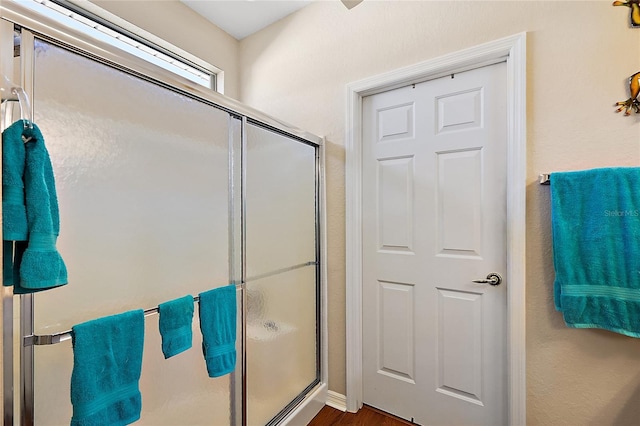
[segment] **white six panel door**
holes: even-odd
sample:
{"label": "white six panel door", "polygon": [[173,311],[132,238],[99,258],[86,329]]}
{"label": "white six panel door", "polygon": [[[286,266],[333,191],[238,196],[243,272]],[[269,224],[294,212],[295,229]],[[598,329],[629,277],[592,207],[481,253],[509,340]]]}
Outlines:
{"label": "white six panel door", "polygon": [[[506,196],[506,63],[502,63],[366,97],[363,104],[363,331],[364,402],[422,425],[501,425],[507,423],[506,380]],[[492,272],[502,275],[503,283],[498,286],[471,282]]]}

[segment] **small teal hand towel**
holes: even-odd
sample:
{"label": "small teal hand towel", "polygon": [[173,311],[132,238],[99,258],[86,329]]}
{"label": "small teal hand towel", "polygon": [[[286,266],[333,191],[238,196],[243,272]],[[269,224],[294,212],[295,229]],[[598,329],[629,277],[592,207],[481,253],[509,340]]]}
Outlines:
{"label": "small teal hand towel", "polygon": [[74,357],[74,363],[71,380],[71,400],[73,407],[73,415],[70,426],[107,425],[126,425],[139,420],[141,412],[141,394],[139,390],[139,381],[141,373],[144,336],[144,314],[142,310],[135,310],[86,322],[72,327],[72,337]]}
{"label": "small teal hand towel", "polygon": [[236,335],[236,285],[229,285],[204,292],[199,294],[199,307],[200,327],[203,337],[203,352],[209,377],[218,377],[234,371],[236,362],[236,351],[235,347]]}
{"label": "small teal hand towel", "polygon": [[554,295],[556,309],[562,312],[567,326],[578,328],[600,328],[635,337],[640,337],[640,168],[602,168],[575,172],[553,173],[551,179],[551,191],[553,254],[555,272]]}
{"label": "small teal hand towel", "polygon": [[159,328],[162,340],[162,351],[166,359],[190,349],[192,345],[192,324],[194,309],[194,298],[190,295],[187,296],[163,303],[158,306],[159,316]]}

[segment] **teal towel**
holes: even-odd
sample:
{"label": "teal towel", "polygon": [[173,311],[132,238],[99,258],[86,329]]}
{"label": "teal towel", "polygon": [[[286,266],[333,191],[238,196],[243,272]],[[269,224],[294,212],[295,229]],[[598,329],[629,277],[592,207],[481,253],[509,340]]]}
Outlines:
{"label": "teal towel", "polygon": [[[67,272],[66,267],[55,246],[59,230],[59,213],[53,171],[42,133],[35,124],[26,127],[21,119],[8,127],[3,133],[3,236],[4,242],[3,281],[4,285],[13,285],[15,294],[31,293],[60,286],[67,283]],[[17,241],[28,241],[28,244],[18,244]],[[16,244],[6,244],[14,240]]]}
{"label": "teal towel", "polygon": [[141,394],[139,390],[139,381],[141,373],[144,337],[144,314],[141,309],[90,321],[74,326],[72,335],[74,362],[71,380],[71,400],[73,407],[73,415],[70,426],[126,425],[139,420],[141,412]]}
{"label": "teal towel", "polygon": [[163,303],[158,306],[159,318],[159,326],[162,342],[162,351],[166,359],[185,351],[192,347],[192,324],[194,309],[194,298],[190,295]]}
{"label": "teal towel", "polygon": [[26,241],[28,234],[23,180],[25,165],[25,144],[22,138],[25,127],[24,120],[18,120],[2,132],[2,186],[2,201],[3,239],[9,241]]}
{"label": "teal towel", "polygon": [[25,130],[24,135],[31,140],[25,144],[26,160],[24,180],[25,186],[25,199],[29,234],[28,241],[28,247],[24,253],[20,267],[20,286],[26,290],[38,290],[47,289],[67,284],[67,271],[64,263],[55,246],[59,231],[59,212],[52,165],[39,128],[33,123],[33,128]]}
{"label": "teal towel", "polygon": [[[30,293],[20,287],[20,266],[23,256],[28,244],[26,241],[11,241],[3,240],[3,276],[4,286],[14,286],[14,293],[19,294]],[[18,283],[17,286],[13,284]]]}
{"label": "teal towel", "polygon": [[236,334],[236,285],[229,285],[204,292],[199,295],[199,308],[200,326],[203,337],[203,352],[209,377],[218,377],[234,371],[236,360],[236,350],[235,346]]}
{"label": "teal towel", "polygon": [[22,138],[26,123],[22,120],[14,122],[2,132],[2,153],[3,157],[2,170],[2,198],[3,242],[3,286],[12,286],[19,281],[19,264],[27,244],[14,245],[14,241],[26,241],[28,236],[27,219],[24,194],[24,184],[23,180],[25,164],[25,145]]}
{"label": "teal towel", "polygon": [[640,337],[640,168],[604,168],[575,172],[553,173],[551,179],[551,191],[553,254],[555,272],[554,295],[556,309],[562,312],[567,326],[578,328],[600,328],[635,337]]}

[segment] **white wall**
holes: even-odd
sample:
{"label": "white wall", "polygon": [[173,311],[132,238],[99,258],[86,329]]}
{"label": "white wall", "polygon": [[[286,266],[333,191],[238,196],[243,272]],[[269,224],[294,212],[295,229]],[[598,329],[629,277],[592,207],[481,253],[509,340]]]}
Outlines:
{"label": "white wall", "polygon": [[344,178],[345,87],[347,83],[515,33],[528,31],[528,60],[527,271],[527,332],[528,424],[637,424],[640,408],[640,341],[605,331],[566,329],[560,314],[554,311],[552,297],[553,269],[550,250],[549,188],[536,184],[538,173],[606,166],[640,165],[640,115],[625,117],[614,113],[614,102],[628,98],[627,77],[640,69],[640,29],[628,28],[628,8],[612,7],[610,2],[510,1],[365,1],[350,11],[337,2],[317,2],[240,42],[240,95],[243,102],[327,138],[329,293],[329,389],[345,393],[345,225]]}
{"label": "white wall", "polygon": [[628,98],[627,77],[640,69],[640,29],[628,28],[628,8],[612,7],[610,2],[544,1],[365,1],[350,12],[338,2],[316,2],[239,43],[177,1],[144,2],[115,0],[98,0],[94,3],[226,71],[226,94],[305,129],[327,137],[327,181],[328,185],[330,388],[342,394],[345,390],[344,107],[345,85],[350,82],[518,32],[528,31],[528,71],[527,305],[528,424],[632,424],[640,413],[640,341],[603,331],[567,329],[552,303],[553,268],[550,254],[549,189],[536,184],[537,173],[615,165],[638,165],[640,161],[640,115],[625,117],[614,113],[613,103]]}

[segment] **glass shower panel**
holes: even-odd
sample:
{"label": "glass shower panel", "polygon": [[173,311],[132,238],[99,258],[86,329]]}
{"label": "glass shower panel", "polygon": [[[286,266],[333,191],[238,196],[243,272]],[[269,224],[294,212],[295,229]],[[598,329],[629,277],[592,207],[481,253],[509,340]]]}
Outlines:
{"label": "glass shower panel", "polygon": [[[35,50],[34,119],[44,134],[56,177],[61,217],[61,231],[57,247],[68,265],[69,285],[35,295],[35,334],[49,334],[66,330],[80,322],[133,309],[154,307],[163,301],[229,284],[229,194],[229,117],[227,113],[103,64],[42,41],[37,41]],[[214,379],[208,378],[203,358],[196,310],[193,325],[193,348],[166,361],[162,356],[157,315],[146,317],[144,357],[141,384],[143,412],[139,424],[160,425],[224,425],[230,423],[230,376]],[[71,341],[35,348],[35,424],[68,424],[71,414],[69,390],[73,356]]]}
{"label": "glass shower panel", "polygon": [[246,126],[246,236],[247,314],[246,318],[247,342],[247,419],[249,425],[265,425],[318,380],[318,315],[316,251],[316,152],[315,148],[281,134],[250,124]]}
{"label": "glass shower panel", "polygon": [[316,266],[308,266],[299,269],[247,283],[247,369],[248,425],[265,425],[317,379],[317,369],[316,280]]}
{"label": "glass shower panel", "polygon": [[316,260],[316,212],[315,188],[316,180],[316,171],[315,148],[285,136],[248,123],[246,127],[247,152],[246,169],[246,234],[247,280],[280,269]]}

